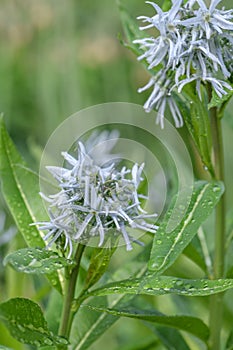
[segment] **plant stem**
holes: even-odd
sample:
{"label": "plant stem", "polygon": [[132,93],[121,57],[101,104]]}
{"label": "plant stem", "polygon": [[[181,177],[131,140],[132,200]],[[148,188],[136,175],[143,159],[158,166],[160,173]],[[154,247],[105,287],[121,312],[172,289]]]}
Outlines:
{"label": "plant stem", "polygon": [[[215,249],[214,253],[213,274],[214,279],[223,278],[224,276],[224,263],[225,241],[225,196],[223,195],[220,200],[216,207],[215,214]],[[221,120],[218,115],[216,107],[210,110],[210,115],[212,126],[213,148],[214,163],[215,173],[215,179],[219,180],[224,182],[224,161],[223,146],[222,135]],[[209,350],[220,350],[221,346],[221,330],[222,326],[223,306],[223,294],[219,293],[211,297],[210,306],[210,331]]]}
{"label": "plant stem", "polygon": [[[72,324],[72,303],[74,300],[75,294],[75,290],[78,274],[80,266],[81,259],[85,246],[81,244],[79,244],[76,251],[74,259],[76,263],[75,267],[73,268],[71,272],[70,277],[66,284],[65,298],[63,306],[62,314],[59,332],[59,335],[62,336],[66,337],[68,339],[69,337]],[[67,347],[62,346],[58,348],[61,349],[66,349]]]}

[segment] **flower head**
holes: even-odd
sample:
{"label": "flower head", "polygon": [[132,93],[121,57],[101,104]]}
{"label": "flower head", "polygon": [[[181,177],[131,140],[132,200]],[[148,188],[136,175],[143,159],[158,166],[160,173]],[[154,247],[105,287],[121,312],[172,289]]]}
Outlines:
{"label": "flower head", "polygon": [[142,30],[155,28],[160,35],[134,40],[134,43],[139,45],[144,52],[137,58],[140,60],[145,60],[153,77],[145,87],[139,90],[139,92],[144,90],[153,86],[153,90],[148,100],[144,106],[145,110],[149,111],[154,108],[158,111],[158,118],[162,126],[166,108],[168,107],[175,122],[176,126],[182,126],[182,118],[176,103],[175,95],[180,92],[185,85],[195,80],[199,96],[201,98],[200,88],[202,84],[209,83],[220,98],[232,87],[227,81],[233,72],[233,66],[231,60],[233,49],[233,10],[216,9],[221,0],[212,0],[208,8],[203,0],[189,0],[185,5],[183,0],[173,0],[172,5],[170,10],[165,12],[156,4],[152,2],[146,2],[152,5],[157,14],[151,17],[143,16],[137,17],[148,25],[139,28]]}
{"label": "flower head", "polygon": [[99,236],[99,247],[103,246],[105,241],[111,236],[113,231],[122,236],[125,242],[127,251],[132,249],[131,242],[135,240],[127,231],[128,227],[156,233],[157,226],[147,222],[147,218],[156,216],[155,214],[149,215],[141,208],[138,190],[140,184],[142,180],[143,165],[139,166],[136,163],[131,170],[124,167],[119,171],[115,168],[114,162],[107,166],[102,166],[96,165],[94,161],[88,154],[83,144],[79,141],[78,148],[78,155],[77,159],[66,152],[61,153],[68,164],[68,167],[59,167],[49,166],[48,170],[58,182],[60,188],[59,192],[48,197],[42,194],[43,198],[49,202],[49,221],[37,223],[41,230],[47,230],[44,240],[49,241],[48,246],[56,242],[64,242],[64,250],[69,249],[69,258],[73,250],[73,244],[78,241],[87,243],[90,238],[94,236]]}

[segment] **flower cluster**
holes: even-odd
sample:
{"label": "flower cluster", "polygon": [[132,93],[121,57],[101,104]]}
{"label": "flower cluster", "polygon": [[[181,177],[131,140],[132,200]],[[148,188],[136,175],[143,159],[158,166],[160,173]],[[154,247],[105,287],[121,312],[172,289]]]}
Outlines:
{"label": "flower cluster", "polygon": [[126,245],[127,251],[132,249],[131,242],[136,241],[127,231],[127,227],[138,229],[155,233],[158,226],[146,222],[148,218],[157,216],[154,214],[148,215],[140,206],[140,196],[138,193],[138,188],[142,179],[143,165],[139,166],[135,164],[131,171],[124,166],[119,172],[115,167],[114,163],[108,166],[100,166],[95,164],[94,161],[87,152],[83,144],[79,141],[78,148],[78,155],[77,159],[65,152],[61,153],[69,166],[68,168],[51,166],[47,167],[49,171],[58,182],[60,189],[58,193],[49,196],[41,195],[45,200],[49,202],[49,212],[50,220],[45,222],[37,222],[41,230],[48,230],[44,237],[44,241],[49,241],[48,246],[51,246],[55,242],[59,243],[64,242],[63,250],[69,249],[68,258],[72,255],[73,247],[73,243],[80,241],[87,244],[90,237],[99,236],[99,247],[103,246],[104,242],[113,232],[122,235]]}
{"label": "flower cluster", "polygon": [[233,10],[217,9],[216,7],[222,0],[212,0],[208,8],[203,0],[191,0],[187,1],[179,0],[172,0],[172,6],[170,10],[165,13],[157,4],[147,1],[154,7],[156,14],[152,17],[143,16],[137,17],[148,25],[140,28],[142,30],[154,28],[160,33],[157,37],[150,37],[139,39],[134,41],[145,52],[137,59],[146,61],[148,65],[148,70],[152,72],[153,76],[144,88],[139,89],[139,93],[153,86],[153,90],[149,98],[144,107],[146,111],[151,111],[154,107],[158,112],[158,121],[163,127],[163,119],[166,106],[168,106],[170,110],[177,127],[182,126],[182,116],[176,104],[175,99],[176,92],[180,92],[185,85],[191,82],[195,81],[198,94],[201,100],[201,84],[209,83],[219,97],[227,93],[227,90],[232,89],[227,80],[233,72],[232,60],[233,46]]}

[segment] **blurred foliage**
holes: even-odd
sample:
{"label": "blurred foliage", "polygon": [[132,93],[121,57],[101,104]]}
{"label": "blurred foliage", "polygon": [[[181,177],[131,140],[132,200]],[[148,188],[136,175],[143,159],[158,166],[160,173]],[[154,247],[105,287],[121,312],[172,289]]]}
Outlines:
{"label": "blurred foliage", "polygon": [[[15,141],[25,149],[25,142],[30,138],[43,144],[57,125],[71,114],[85,107],[95,104],[114,101],[125,101],[142,103],[144,98],[137,94],[136,88],[144,82],[143,72],[140,66],[121,45],[118,39],[118,33],[122,31],[117,4],[115,0],[102,0],[101,2],[68,0],[65,2],[61,0],[14,0],[0,0],[0,27],[1,53],[0,62],[0,106],[5,115],[11,134]],[[144,5],[140,0],[125,2],[134,17],[139,14]]]}

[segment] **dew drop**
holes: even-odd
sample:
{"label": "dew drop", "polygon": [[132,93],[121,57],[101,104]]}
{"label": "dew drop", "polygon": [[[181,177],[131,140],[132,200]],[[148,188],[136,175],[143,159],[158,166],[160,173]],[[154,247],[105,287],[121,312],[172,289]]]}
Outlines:
{"label": "dew drop", "polygon": [[186,284],[188,285],[185,285],[185,289],[190,289],[192,286],[190,284]]}
{"label": "dew drop", "polygon": [[27,328],[31,329],[35,329],[34,328],[33,324],[27,324]]}
{"label": "dew drop", "polygon": [[23,326],[19,324],[17,325],[18,329],[22,332],[25,332],[26,331],[24,326]]}
{"label": "dew drop", "polygon": [[41,344],[38,340],[35,340],[33,343],[34,345],[39,347]]}
{"label": "dew drop", "polygon": [[159,267],[160,264],[158,262],[154,262],[152,265],[152,268],[156,268],[155,269]]}
{"label": "dew drop", "polygon": [[52,345],[53,343],[53,341],[51,339],[47,338],[44,340],[44,343],[47,345]]}
{"label": "dew drop", "polygon": [[176,285],[178,286],[182,286],[184,284],[183,281],[179,280],[180,281],[176,281]]}
{"label": "dew drop", "polygon": [[162,244],[162,241],[161,240],[157,240],[156,242],[158,245]]}
{"label": "dew drop", "polygon": [[20,341],[18,342],[24,343],[26,341],[24,340],[26,339],[22,338],[17,339]]}
{"label": "dew drop", "polygon": [[59,343],[63,344],[67,344],[68,343],[67,340],[61,337],[59,337]]}
{"label": "dew drop", "polygon": [[42,265],[41,261],[39,261],[35,259],[34,259],[30,262],[29,266],[34,267],[41,267]]}
{"label": "dew drop", "polygon": [[62,263],[58,262],[54,262],[53,264],[58,268],[59,268],[63,267]]}
{"label": "dew drop", "polygon": [[51,280],[52,285],[57,285],[57,281],[54,279]]}
{"label": "dew drop", "polygon": [[219,192],[220,190],[221,189],[217,186],[214,186],[213,188],[213,192]]}

